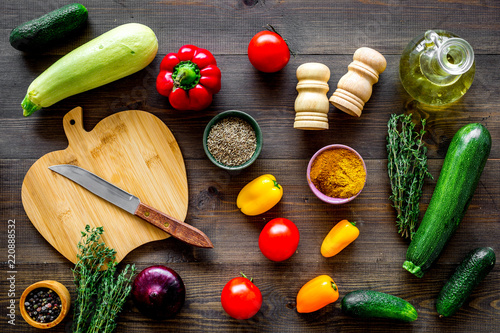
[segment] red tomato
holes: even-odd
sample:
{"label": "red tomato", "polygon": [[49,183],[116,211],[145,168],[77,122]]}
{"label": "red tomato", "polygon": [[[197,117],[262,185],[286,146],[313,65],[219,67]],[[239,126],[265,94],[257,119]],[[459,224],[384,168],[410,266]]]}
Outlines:
{"label": "red tomato", "polygon": [[261,232],[259,239],[259,247],[262,253],[269,259],[275,261],[282,261],[291,257],[296,250],[299,242],[300,237],[299,230],[293,222],[284,218],[275,218],[267,223]]}
{"label": "red tomato", "polygon": [[262,31],[256,34],[251,40],[248,47],[248,56],[251,63],[257,70],[268,73],[276,72],[282,69],[289,62],[290,56],[290,52],[287,44],[281,36],[274,32],[265,30],[267,31]]}
{"label": "red tomato", "polygon": [[222,306],[228,315],[236,319],[248,319],[252,317],[260,310],[262,303],[262,296],[260,290],[254,285],[252,281],[242,274],[244,276],[240,277],[234,278],[228,282],[222,290],[221,299]]}

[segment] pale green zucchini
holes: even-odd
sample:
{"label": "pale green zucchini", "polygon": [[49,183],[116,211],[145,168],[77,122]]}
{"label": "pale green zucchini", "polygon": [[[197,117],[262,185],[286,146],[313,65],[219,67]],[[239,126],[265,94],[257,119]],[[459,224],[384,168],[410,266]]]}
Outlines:
{"label": "pale green zucchini", "polygon": [[150,28],[144,25],[136,23],[130,23],[119,26],[84,44],[61,58],[41,74],[32,82],[22,103],[24,117],[44,107],[48,107],[61,100],[70,96],[96,88],[134,73],[146,67],[155,58],[158,48],[158,44],[156,36]]}

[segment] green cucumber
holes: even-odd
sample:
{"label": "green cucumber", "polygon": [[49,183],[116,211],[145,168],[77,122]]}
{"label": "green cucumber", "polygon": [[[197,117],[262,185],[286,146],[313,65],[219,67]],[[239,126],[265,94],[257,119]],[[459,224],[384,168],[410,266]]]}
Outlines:
{"label": "green cucumber", "polygon": [[22,103],[24,117],[44,107],[48,107],[65,98],[106,84],[134,73],[146,67],[155,58],[158,48],[158,42],[155,34],[149,27],[136,23],[130,23],[119,26],[84,44],[61,58],[41,74],[32,82]]}
{"label": "green cucumber", "polygon": [[416,309],[408,302],[396,296],[381,292],[369,290],[356,290],[345,295],[341,302],[341,309],[345,314],[356,317],[365,318],[378,318],[393,319],[408,322],[415,321],[418,316]]}
{"label": "green cucumber", "polygon": [[469,252],[451,277],[445,284],[437,297],[436,306],[437,311],[440,317],[447,317],[451,316],[459,310],[475,288],[488,274],[493,268],[495,264],[496,258],[494,251],[488,247],[478,248]]}
{"label": "green cucumber", "polygon": [[491,136],[488,130],[482,124],[472,123],[461,128],[454,136],[449,146],[440,175],[430,202],[422,221],[408,248],[405,261],[403,267],[417,277],[421,277],[428,271],[458,227],[467,210],[478,183],[491,149]]}
{"label": "green cucumber", "polygon": [[83,27],[87,20],[88,16],[88,11],[83,5],[76,3],[72,3],[57,9],[40,17],[24,23],[13,29],[10,34],[9,40],[11,45],[18,50],[27,52],[32,51],[42,52],[44,48],[52,46],[57,42],[71,35]]}

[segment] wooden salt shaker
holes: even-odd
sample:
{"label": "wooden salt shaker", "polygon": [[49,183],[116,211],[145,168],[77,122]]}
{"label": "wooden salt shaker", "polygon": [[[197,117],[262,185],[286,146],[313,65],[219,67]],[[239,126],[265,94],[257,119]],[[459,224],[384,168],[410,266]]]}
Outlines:
{"label": "wooden salt shaker", "polygon": [[329,103],[327,93],[329,89],[328,82],[330,75],[330,70],[326,65],[319,63],[304,63],[298,67],[296,74],[298,81],[296,88],[299,93],[295,101],[295,109],[296,115],[294,124],[294,128],[306,130],[319,130],[328,129],[328,119],[327,114],[329,110]]}
{"label": "wooden salt shaker", "polygon": [[379,80],[379,74],[383,72],[386,68],[387,62],[383,55],[373,49],[366,47],[357,49],[353,56],[354,61],[349,64],[348,71],[339,81],[336,90],[329,100],[337,108],[351,115],[359,117],[361,115],[364,105],[369,99],[372,93],[372,86]]}

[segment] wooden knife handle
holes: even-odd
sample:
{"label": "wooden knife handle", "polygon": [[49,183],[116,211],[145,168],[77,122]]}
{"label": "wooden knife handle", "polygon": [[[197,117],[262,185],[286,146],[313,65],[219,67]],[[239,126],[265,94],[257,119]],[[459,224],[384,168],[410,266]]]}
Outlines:
{"label": "wooden knife handle", "polygon": [[194,246],[205,248],[213,248],[213,245],[209,238],[200,230],[192,226],[165,214],[159,211],[154,208],[142,203],[140,203],[135,213],[135,215],[141,218],[178,239]]}

